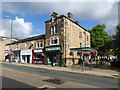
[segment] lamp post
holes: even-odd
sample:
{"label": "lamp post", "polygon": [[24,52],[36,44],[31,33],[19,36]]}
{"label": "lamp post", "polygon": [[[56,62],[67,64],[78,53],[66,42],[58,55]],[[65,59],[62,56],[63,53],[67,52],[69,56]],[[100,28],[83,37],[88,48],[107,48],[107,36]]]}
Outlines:
{"label": "lamp post", "polygon": [[[7,16],[4,16],[4,18],[9,18],[11,21],[11,40],[10,51],[12,51],[12,32],[13,20]],[[11,63],[12,57],[11,55],[10,59],[10,63]]]}

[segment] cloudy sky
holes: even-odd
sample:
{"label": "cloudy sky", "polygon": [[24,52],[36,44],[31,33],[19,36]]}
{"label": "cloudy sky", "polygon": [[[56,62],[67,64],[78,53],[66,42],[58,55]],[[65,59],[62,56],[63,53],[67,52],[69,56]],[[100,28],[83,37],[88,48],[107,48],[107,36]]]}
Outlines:
{"label": "cloudy sky", "polygon": [[[10,36],[11,24],[11,22],[10,17],[12,20],[13,18],[13,37],[16,38],[23,38],[36,35],[43,34],[45,33],[45,21],[50,19],[51,18],[50,14],[51,15],[53,11],[58,13],[58,15],[65,14],[63,15],[67,15],[68,12],[72,12],[73,14],[74,21],[78,20],[80,25],[86,29],[88,30],[91,29],[98,24],[105,24],[106,26],[106,30],[105,30],[109,35],[113,35],[115,32],[115,27],[118,23],[118,0],[103,0],[91,2],[87,0],[83,1],[84,0],[81,0],[81,2],[77,0],[72,0],[65,2],[65,0],[62,0],[62,2],[52,0],[52,2],[27,2],[8,2],[8,0],[6,2],[2,2],[2,19],[0,17],[0,29],[2,26],[2,29],[0,31],[0,36]],[[8,16],[9,18],[3,18],[4,16]],[[2,24],[1,22],[2,21]]]}

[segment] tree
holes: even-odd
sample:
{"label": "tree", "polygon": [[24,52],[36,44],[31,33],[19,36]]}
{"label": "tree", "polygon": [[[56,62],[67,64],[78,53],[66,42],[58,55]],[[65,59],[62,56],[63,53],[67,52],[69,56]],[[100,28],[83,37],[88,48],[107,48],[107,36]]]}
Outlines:
{"label": "tree", "polygon": [[113,36],[113,49],[114,55],[117,55],[117,58],[120,59],[120,25],[117,25],[116,28],[116,32]]}
{"label": "tree", "polygon": [[91,37],[91,47],[99,51],[106,52],[108,52],[109,48],[108,47],[110,42],[109,41],[111,37],[112,36],[108,35],[105,31],[105,27],[106,27],[103,23],[103,25],[98,24],[96,27],[95,25],[91,31],[90,29]]}

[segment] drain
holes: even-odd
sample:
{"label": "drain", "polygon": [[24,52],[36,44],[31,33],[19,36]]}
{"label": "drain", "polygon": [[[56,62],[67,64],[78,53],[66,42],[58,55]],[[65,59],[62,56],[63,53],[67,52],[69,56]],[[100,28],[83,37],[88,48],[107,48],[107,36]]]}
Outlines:
{"label": "drain", "polygon": [[56,84],[60,85],[61,84],[65,82],[62,80],[51,78],[50,79],[42,80],[44,81]]}

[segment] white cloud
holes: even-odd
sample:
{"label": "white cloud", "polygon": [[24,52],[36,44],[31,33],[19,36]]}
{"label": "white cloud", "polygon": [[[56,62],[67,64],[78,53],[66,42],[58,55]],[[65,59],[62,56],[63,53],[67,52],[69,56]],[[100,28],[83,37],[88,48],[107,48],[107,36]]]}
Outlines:
{"label": "white cloud", "polygon": [[[20,18],[16,17],[14,21],[13,19],[12,32],[13,39],[14,38],[23,38],[30,35],[30,32],[32,32],[32,23],[30,22],[25,22],[23,18]],[[0,30],[0,36],[4,36],[9,37],[11,36],[11,20],[7,19],[5,20],[3,20],[1,24],[0,22],[0,26],[2,26],[2,30]]]}
{"label": "white cloud", "polygon": [[23,15],[24,13],[24,16],[27,12],[28,13],[32,15],[35,14],[33,15],[40,14],[38,15],[46,14],[50,14],[54,11],[58,13],[59,15],[62,14],[67,15],[68,12],[72,12],[74,16],[73,17],[78,19],[81,20],[90,20],[95,21],[93,20],[100,22],[102,24],[106,24],[106,32],[109,34],[113,34],[115,30],[113,30],[116,24],[117,26],[118,22],[118,3],[117,1],[119,0],[102,0],[96,1],[98,0],[91,0],[94,2],[91,2],[87,0],[83,1],[84,0],[81,0],[81,2],[78,0],[71,0],[68,2],[60,2],[57,0],[55,1],[57,2],[35,2],[19,3],[14,3],[14,6],[13,3],[4,3],[3,6],[3,10],[4,10],[13,14],[18,14],[18,13]]}

